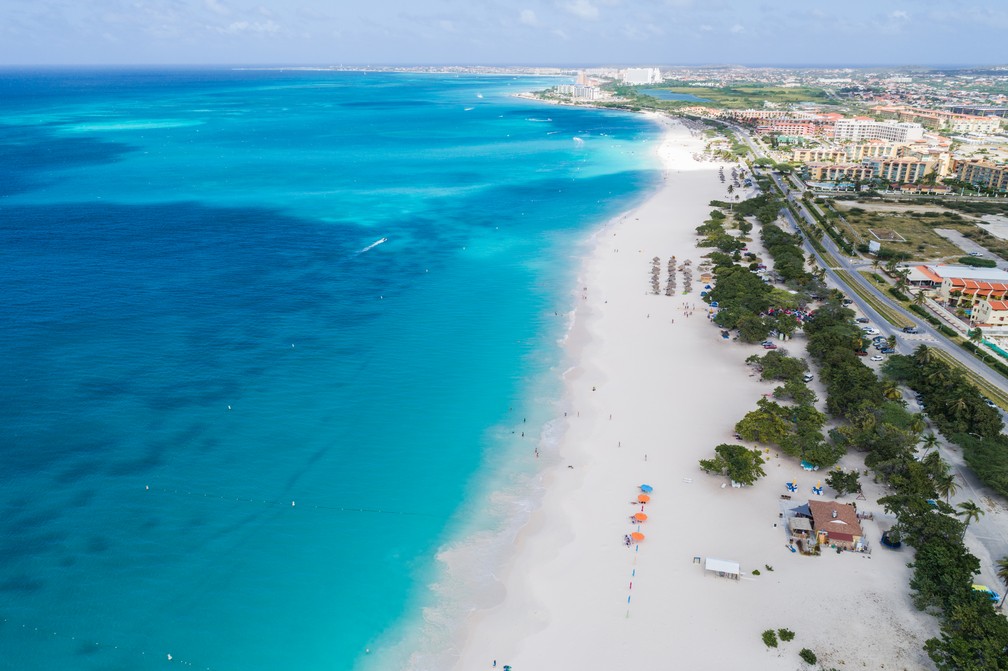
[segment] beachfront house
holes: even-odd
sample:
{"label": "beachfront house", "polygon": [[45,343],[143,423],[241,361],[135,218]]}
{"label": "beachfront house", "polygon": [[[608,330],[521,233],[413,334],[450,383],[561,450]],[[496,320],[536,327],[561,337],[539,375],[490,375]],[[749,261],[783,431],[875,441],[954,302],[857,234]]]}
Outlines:
{"label": "beachfront house", "polygon": [[808,506],[811,517],[811,526],[819,543],[849,550],[861,550],[863,533],[856,510],[852,505],[833,501],[826,501],[810,500]]}

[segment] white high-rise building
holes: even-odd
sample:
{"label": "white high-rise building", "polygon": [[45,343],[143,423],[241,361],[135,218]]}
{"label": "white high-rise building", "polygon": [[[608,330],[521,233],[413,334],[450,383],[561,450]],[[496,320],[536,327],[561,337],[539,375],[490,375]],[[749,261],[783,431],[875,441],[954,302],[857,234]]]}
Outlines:
{"label": "white high-rise building", "polygon": [[875,139],[891,142],[902,143],[911,143],[923,138],[924,130],[920,123],[909,122],[885,121],[879,122],[871,120],[857,119],[841,119],[835,122],[834,139],[839,142],[857,142]]}
{"label": "white high-rise building", "polygon": [[622,80],[624,84],[637,85],[655,84],[663,81],[659,68],[629,68],[622,71]]}

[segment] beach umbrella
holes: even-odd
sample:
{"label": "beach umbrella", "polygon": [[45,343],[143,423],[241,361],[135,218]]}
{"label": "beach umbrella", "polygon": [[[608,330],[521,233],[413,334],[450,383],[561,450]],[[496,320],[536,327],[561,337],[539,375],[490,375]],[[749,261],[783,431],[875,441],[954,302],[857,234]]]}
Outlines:
{"label": "beach umbrella", "polygon": [[638,512],[632,517],[637,521],[642,522],[647,520],[648,518],[647,514],[646,514],[642,512]]}
{"label": "beach umbrella", "polygon": [[646,503],[650,501],[650,496],[642,493],[642,494],[638,495],[637,500],[642,503]]}
{"label": "beach umbrella", "polygon": [[630,534],[631,539],[638,542],[644,540],[645,536],[643,533],[638,532],[634,532]]}
{"label": "beach umbrella", "polygon": [[650,494],[653,490],[653,487],[647,484],[643,484],[639,486],[642,492]]}

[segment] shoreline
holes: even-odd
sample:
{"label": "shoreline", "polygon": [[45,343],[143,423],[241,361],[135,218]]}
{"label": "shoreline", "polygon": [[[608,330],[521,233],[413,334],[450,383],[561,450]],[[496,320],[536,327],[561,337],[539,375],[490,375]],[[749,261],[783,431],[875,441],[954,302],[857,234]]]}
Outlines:
{"label": "shoreline", "polygon": [[[726,196],[716,176],[721,163],[694,161],[705,142],[680,121],[649,113],[665,129],[656,149],[663,162],[664,181],[646,201],[600,226],[588,239],[590,248],[579,269],[573,321],[564,344],[564,393],[559,405],[568,415],[555,455],[547,455],[538,478],[540,502],[518,533],[500,581],[503,593],[497,605],[472,612],[462,630],[454,669],[477,669],[508,664],[519,670],[557,668],[620,669],[629,663],[667,665],[669,659],[706,669],[713,660],[742,668],[780,668],[779,651],[767,651],[758,634],[765,628],[786,627],[798,631],[800,646],[815,646],[823,662],[842,663],[842,638],[876,643],[891,651],[894,668],[926,665],[920,644],[931,633],[921,618],[901,623],[913,610],[907,595],[905,558],[893,553],[868,563],[861,557],[829,557],[819,564],[785,550],[784,531],[776,526],[781,508],[775,490],[785,478],[803,477],[798,465],[772,456],[766,466],[768,476],[752,487],[734,489],[698,470],[697,459],[708,457],[717,443],[732,441],[732,427],[772,386],[746,374],[745,358],[763,350],[725,340],[707,322],[697,283],[690,294],[652,295],[647,288],[652,256],[661,258],[663,286],[666,263],[672,255],[697,267],[701,254],[693,229],[708,216],[710,200]],[[817,614],[821,607],[842,598],[845,587],[876,609],[869,622],[851,621],[854,632]],[[706,577],[694,557],[718,557],[742,562],[743,583]],[[634,501],[645,481],[655,487],[645,524],[631,526],[629,517],[642,507]],[[636,529],[646,533],[645,541],[626,547],[623,537]],[[779,564],[759,579],[749,572]],[[858,646],[870,661],[872,645]],[[787,346],[804,349],[804,338]]]}

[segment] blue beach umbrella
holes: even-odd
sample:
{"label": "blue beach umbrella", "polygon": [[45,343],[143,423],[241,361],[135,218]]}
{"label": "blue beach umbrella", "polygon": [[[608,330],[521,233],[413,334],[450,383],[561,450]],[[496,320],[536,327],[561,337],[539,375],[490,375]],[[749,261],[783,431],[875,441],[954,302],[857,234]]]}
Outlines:
{"label": "blue beach umbrella", "polygon": [[643,484],[639,486],[641,490],[646,493],[650,493],[653,491],[653,487],[647,484]]}

